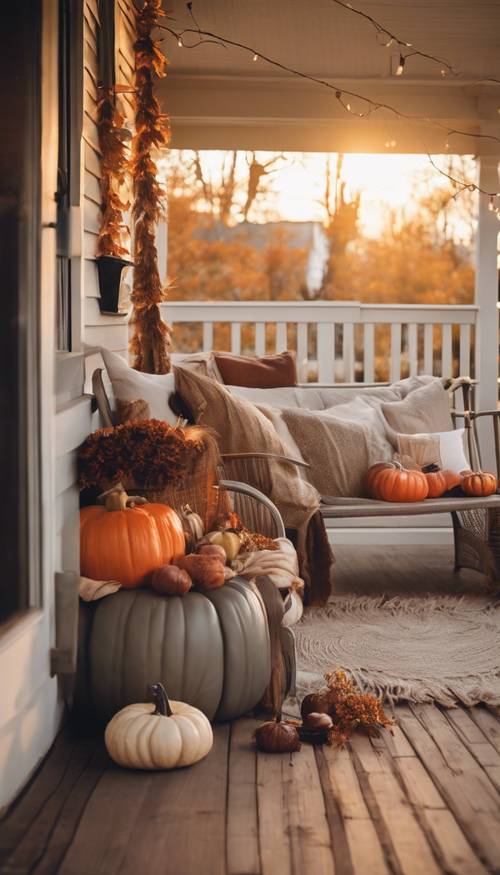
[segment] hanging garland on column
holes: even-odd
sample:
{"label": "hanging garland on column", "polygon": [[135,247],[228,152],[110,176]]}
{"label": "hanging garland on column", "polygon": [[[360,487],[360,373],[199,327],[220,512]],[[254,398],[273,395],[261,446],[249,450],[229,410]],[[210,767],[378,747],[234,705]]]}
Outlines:
{"label": "hanging garland on column", "polygon": [[129,204],[121,200],[120,186],[124,185],[128,168],[128,158],[126,142],[130,135],[123,126],[125,118],[116,110],[114,89],[101,86],[99,92],[97,125],[100,153],[100,165],[101,221],[97,246],[97,256],[129,257],[129,251],[125,244],[129,231],[123,220],[123,211],[128,209]]}
{"label": "hanging garland on column", "polygon": [[154,156],[157,149],[167,144],[169,139],[168,118],[161,113],[160,105],[154,94],[155,77],[165,77],[167,61],[156,40],[152,39],[151,34],[163,13],[160,0],[143,0],[142,4],[136,11],[136,27],[137,39],[134,45],[136,65],[135,79],[136,99],[136,131],[132,144],[132,170],[134,185],[133,217],[135,221],[134,260],[135,264],[133,290],[131,298],[134,306],[132,318],[134,332],[130,346],[134,359],[134,367],[141,371],[152,373],[167,373],[170,369],[170,332],[168,326],[163,322],[158,305],[166,299],[166,290],[162,285],[159,273],[156,243],[156,226],[163,213],[163,201],[165,193],[157,179],[157,168]]}

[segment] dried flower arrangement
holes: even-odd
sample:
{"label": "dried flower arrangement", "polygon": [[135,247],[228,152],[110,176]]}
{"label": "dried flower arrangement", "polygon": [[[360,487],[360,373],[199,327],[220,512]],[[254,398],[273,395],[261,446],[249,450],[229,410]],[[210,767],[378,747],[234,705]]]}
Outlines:
{"label": "dried flower arrangement", "polygon": [[122,242],[130,233],[123,220],[123,211],[129,209],[129,204],[121,199],[120,188],[125,183],[128,165],[128,151],[126,143],[130,135],[124,127],[124,116],[116,109],[115,88],[99,87],[98,118],[97,122],[100,154],[101,222],[97,247],[97,256],[107,255],[120,258],[129,256],[128,248]]}
{"label": "dried flower arrangement", "polygon": [[171,426],[162,421],[153,419],[126,423],[113,427],[100,429],[89,435],[78,450],[78,481],[81,489],[96,486],[105,489],[120,482],[146,488],[162,488],[182,483],[192,471],[196,458],[205,452],[206,446],[203,433],[199,429],[191,433],[184,429]]}
{"label": "dried flower arrangement", "polygon": [[350,738],[357,729],[361,730],[372,736],[378,736],[382,728],[390,728],[393,724],[393,720],[386,715],[382,705],[381,700],[371,694],[363,694],[354,681],[348,678],[344,671],[336,670],[325,675],[327,686],[326,690],[310,694],[303,699],[300,711],[305,722],[309,714],[326,713],[331,717],[332,725],[328,730],[327,740],[330,745],[337,747],[343,746]]}
{"label": "dried flower arrangement", "polygon": [[162,320],[158,305],[165,299],[166,292],[161,283],[155,239],[156,225],[162,213],[162,199],[166,195],[157,179],[157,168],[153,155],[157,149],[167,144],[169,137],[168,119],[161,111],[160,105],[154,94],[154,77],[165,77],[167,61],[151,34],[161,16],[165,14],[161,8],[161,0],[144,0],[136,11],[136,25],[137,39],[134,45],[136,64],[135,80],[136,102],[136,131],[132,145],[132,170],[134,182],[134,194],[133,215],[135,222],[134,261],[135,265],[132,298],[134,306],[132,319],[134,331],[130,346],[134,359],[134,367],[138,370],[153,373],[167,373],[170,369],[170,330]]}

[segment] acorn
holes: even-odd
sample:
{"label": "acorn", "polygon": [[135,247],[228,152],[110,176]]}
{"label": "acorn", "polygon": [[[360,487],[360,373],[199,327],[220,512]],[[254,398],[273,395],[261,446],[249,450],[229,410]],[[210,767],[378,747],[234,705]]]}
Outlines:
{"label": "acorn", "polygon": [[333,722],[328,713],[312,712],[304,718],[304,728],[312,732],[326,731],[332,728]]}

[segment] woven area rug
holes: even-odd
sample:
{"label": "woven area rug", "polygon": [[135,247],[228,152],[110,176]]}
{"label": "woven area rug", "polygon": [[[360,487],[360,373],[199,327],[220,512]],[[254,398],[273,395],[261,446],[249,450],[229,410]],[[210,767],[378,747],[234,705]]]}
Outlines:
{"label": "woven area rug", "polygon": [[299,697],[323,686],[323,673],[339,668],[346,670],[356,681],[364,692],[373,692],[389,701],[434,702],[450,707],[460,702],[468,706],[483,702],[500,707],[500,601],[493,602],[482,597],[467,596],[461,597],[437,597],[405,598],[333,597],[324,608],[307,609],[302,620],[293,628],[297,646],[297,693]]}

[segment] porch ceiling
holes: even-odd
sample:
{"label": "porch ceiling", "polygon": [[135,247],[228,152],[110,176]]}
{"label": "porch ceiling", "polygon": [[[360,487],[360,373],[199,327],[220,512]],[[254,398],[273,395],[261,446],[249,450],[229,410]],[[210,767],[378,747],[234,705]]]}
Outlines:
{"label": "porch ceiling", "polygon": [[[420,50],[442,58],[460,69],[460,75],[442,78],[439,65],[416,56],[408,59],[403,77],[395,78],[390,72],[398,47],[383,48],[377,44],[373,27],[367,22],[329,0],[195,0],[193,7],[201,28],[243,43],[287,65],[390,104],[407,114],[440,120],[451,127],[499,134],[500,86],[478,81],[500,77],[500,2],[496,0],[390,0],[374,2],[360,0],[358,6]],[[447,131],[437,131],[426,122],[404,123],[390,114],[376,114],[368,120],[354,118],[343,110],[331,91],[284,74],[260,59],[254,64],[251,53],[207,44],[191,50],[180,47],[167,35],[164,44],[170,63],[169,77],[159,86],[164,105],[172,119],[173,146],[205,148],[243,148],[372,151],[385,151],[385,141],[395,139],[397,152],[443,151]],[[468,137],[454,136],[449,144],[455,152],[497,152],[500,144],[484,141],[480,144]],[[184,0],[165,1],[174,29],[192,26]],[[351,99],[353,110],[364,106]]]}

